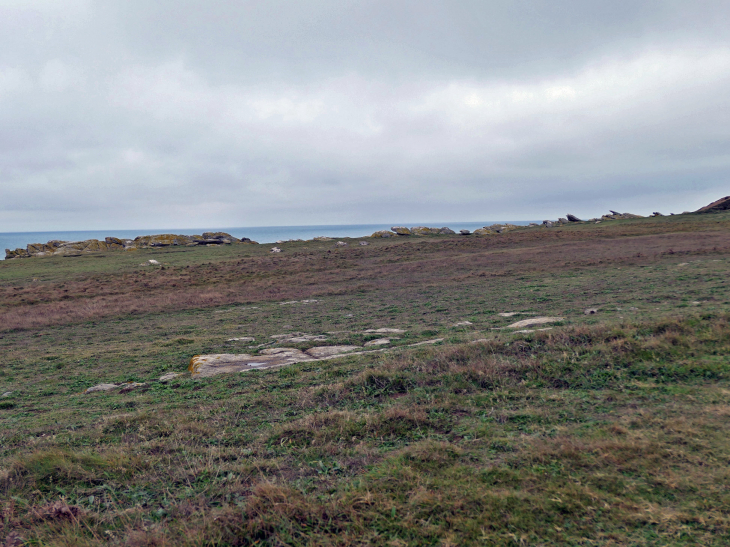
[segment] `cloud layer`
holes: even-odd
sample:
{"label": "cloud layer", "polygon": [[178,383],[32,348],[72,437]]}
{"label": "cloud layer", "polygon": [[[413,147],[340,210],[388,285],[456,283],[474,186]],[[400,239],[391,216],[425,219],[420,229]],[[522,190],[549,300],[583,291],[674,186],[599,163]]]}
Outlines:
{"label": "cloud layer", "polygon": [[643,212],[692,210],[730,192],[730,41],[727,34],[730,10],[720,2],[593,2],[460,2],[458,8],[436,1],[177,2],[0,0],[0,231],[320,224],[440,220],[538,219],[573,213],[593,216],[612,208]]}

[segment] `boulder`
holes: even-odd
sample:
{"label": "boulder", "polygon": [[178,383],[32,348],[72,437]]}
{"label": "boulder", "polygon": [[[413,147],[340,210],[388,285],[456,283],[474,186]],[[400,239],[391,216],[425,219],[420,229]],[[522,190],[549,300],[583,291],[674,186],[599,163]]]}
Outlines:
{"label": "boulder", "polygon": [[359,245],[364,246],[370,245],[369,244],[369,243],[365,241],[359,241]]}
{"label": "boulder", "polygon": [[31,256],[25,249],[18,248],[14,250],[6,249],[6,260],[20,258],[27,258]]}
{"label": "boulder", "polygon": [[408,236],[412,235],[410,230],[406,227],[398,226],[394,226],[396,227],[391,227],[392,232],[400,236]]}
{"label": "boulder", "polygon": [[387,238],[394,237],[398,234],[385,230],[381,230],[383,231],[378,231],[372,234],[370,237],[375,238]]}
{"label": "boulder", "polygon": [[437,235],[441,232],[439,228],[435,228],[420,226],[416,227],[411,227],[410,231],[412,235],[422,236],[433,235]]}
{"label": "boulder", "polygon": [[347,243],[342,241],[338,241],[336,244],[336,246],[343,247],[348,245]]}
{"label": "boulder", "polygon": [[486,227],[484,227],[474,230],[473,234],[479,236],[484,236],[495,235],[498,233]]}
{"label": "boulder", "polygon": [[574,215],[570,214],[567,215],[567,220],[570,222],[581,222],[583,221]]}
{"label": "boulder", "polygon": [[280,253],[282,252],[281,249],[277,247],[274,247],[269,250],[273,253]]}
{"label": "boulder", "polygon": [[439,234],[450,235],[455,235],[455,232],[451,229],[447,227],[443,227],[439,229]]}
{"label": "boulder", "polygon": [[463,229],[461,230],[460,231],[460,235],[462,235],[467,236],[471,234],[471,232],[469,230]]}

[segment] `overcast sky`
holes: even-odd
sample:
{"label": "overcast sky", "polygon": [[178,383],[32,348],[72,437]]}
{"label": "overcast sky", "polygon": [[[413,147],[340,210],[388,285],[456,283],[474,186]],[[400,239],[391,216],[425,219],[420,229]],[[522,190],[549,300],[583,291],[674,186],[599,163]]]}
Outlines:
{"label": "overcast sky", "polygon": [[525,0],[288,0],[0,0],[0,231],[216,227],[233,226],[543,219],[566,215],[597,216],[611,209],[641,213],[690,211],[730,193],[730,7],[728,0]]}

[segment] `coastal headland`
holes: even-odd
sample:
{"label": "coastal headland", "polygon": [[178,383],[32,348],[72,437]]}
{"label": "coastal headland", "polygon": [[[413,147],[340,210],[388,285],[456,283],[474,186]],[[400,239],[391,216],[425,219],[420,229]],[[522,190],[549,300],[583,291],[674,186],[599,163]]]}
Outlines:
{"label": "coastal headland", "polygon": [[591,220],[572,215],[530,226],[495,225],[464,234],[445,227],[400,227],[357,238],[330,238],[257,244],[219,232],[33,245],[0,262],[0,456],[0,545],[582,545],[726,545],[730,542],[728,394],[730,390],[730,197],[690,214],[640,216],[614,212]]}

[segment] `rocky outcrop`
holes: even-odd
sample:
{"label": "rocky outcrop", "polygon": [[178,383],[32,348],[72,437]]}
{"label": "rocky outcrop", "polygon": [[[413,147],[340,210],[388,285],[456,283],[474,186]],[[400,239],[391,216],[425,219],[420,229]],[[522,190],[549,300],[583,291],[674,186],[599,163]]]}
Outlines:
{"label": "rocky outcrop", "polygon": [[601,218],[601,220],[615,220],[632,219],[645,218],[640,215],[633,214],[629,213],[621,213],[611,210],[610,209],[610,214],[604,215]]}
{"label": "rocky outcrop", "polygon": [[374,233],[369,237],[376,238],[388,238],[397,236],[397,234],[393,232],[385,230],[381,230]]}
{"label": "rocky outcrop", "polygon": [[696,213],[710,213],[723,211],[730,210],[730,196],[727,196],[697,210]]}
{"label": "rocky outcrop", "polygon": [[104,241],[95,239],[73,242],[54,240],[44,243],[29,243],[25,249],[6,250],[6,259],[51,256],[60,256],[73,257],[88,253],[107,251],[131,251],[140,249],[157,248],[172,246],[194,246],[198,245],[215,246],[237,243],[257,244],[248,238],[238,239],[224,232],[206,232],[201,235],[186,236],[188,235],[164,234],[137,237],[133,240],[125,240],[114,237],[106,237]]}
{"label": "rocky outcrop", "polygon": [[568,214],[567,216],[567,220],[570,222],[582,222],[582,220],[576,216],[571,214]]}
{"label": "rocky outcrop", "polygon": [[393,226],[395,227],[391,227],[391,231],[400,236],[408,236],[412,235],[410,230],[406,227],[400,226]]}

